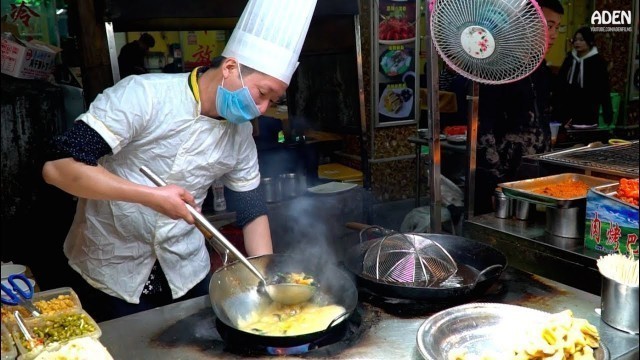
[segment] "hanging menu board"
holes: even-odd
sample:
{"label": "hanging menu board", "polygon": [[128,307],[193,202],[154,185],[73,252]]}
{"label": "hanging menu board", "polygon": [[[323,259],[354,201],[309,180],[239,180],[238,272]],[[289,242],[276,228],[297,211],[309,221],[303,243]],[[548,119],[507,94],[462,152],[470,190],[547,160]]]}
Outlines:
{"label": "hanging menu board", "polygon": [[374,38],[375,43],[373,47],[377,64],[377,70],[374,82],[375,101],[376,126],[380,127],[416,123],[416,108],[418,92],[416,77],[416,60],[418,52],[419,38],[416,23],[417,16],[416,0],[379,0],[378,7],[372,9],[377,26]]}

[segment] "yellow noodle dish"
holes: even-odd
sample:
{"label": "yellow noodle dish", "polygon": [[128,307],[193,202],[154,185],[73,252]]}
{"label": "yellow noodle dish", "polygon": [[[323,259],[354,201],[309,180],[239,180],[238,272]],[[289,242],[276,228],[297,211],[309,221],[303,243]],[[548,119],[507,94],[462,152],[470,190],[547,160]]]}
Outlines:
{"label": "yellow noodle dish", "polygon": [[324,330],[328,327],[331,322],[346,311],[344,307],[337,305],[331,305],[321,306],[311,303],[307,303],[292,305],[283,305],[274,302],[263,311],[252,314],[246,319],[238,324],[238,328],[243,331],[268,336],[294,336],[312,333]]}

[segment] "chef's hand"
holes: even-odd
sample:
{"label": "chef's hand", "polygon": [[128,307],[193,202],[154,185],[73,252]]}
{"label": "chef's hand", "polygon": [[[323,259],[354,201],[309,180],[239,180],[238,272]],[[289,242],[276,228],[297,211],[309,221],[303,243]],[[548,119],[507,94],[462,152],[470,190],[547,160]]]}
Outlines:
{"label": "chef's hand", "polygon": [[196,204],[193,196],[188,191],[181,187],[176,185],[171,184],[169,185],[155,188],[156,194],[158,195],[155,200],[149,206],[155,210],[173,219],[183,219],[190,224],[194,224],[194,219],[185,205],[185,203],[191,205],[196,211],[200,211],[200,209]]}

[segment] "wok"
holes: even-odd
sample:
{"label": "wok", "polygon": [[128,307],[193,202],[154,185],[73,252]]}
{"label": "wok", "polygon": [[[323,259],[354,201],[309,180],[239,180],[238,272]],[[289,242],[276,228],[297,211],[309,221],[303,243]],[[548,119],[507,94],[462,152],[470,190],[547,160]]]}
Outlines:
{"label": "wok", "polygon": [[458,265],[458,274],[463,280],[458,287],[429,287],[407,286],[397,283],[387,283],[363,274],[363,256],[367,249],[376,243],[380,238],[364,241],[348,250],[345,260],[345,265],[350,272],[357,276],[359,285],[378,295],[391,298],[417,300],[427,300],[433,302],[463,301],[470,298],[481,295],[492,285],[496,282],[507,265],[507,260],[503,253],[486,244],[459,236],[440,234],[405,234],[409,236],[422,236],[438,243],[448,252]]}
{"label": "wok", "polygon": [[260,292],[259,281],[243,264],[235,261],[216,270],[212,275],[209,287],[209,295],[213,309],[219,321],[231,329],[236,336],[241,336],[253,345],[259,345],[277,347],[287,347],[305,344],[321,338],[339,329],[356,308],[357,302],[357,289],[351,276],[346,272],[333,265],[311,258],[282,254],[273,254],[247,258],[252,264],[268,277],[281,272],[304,272],[314,277],[320,287],[308,302],[321,306],[336,304],[345,308],[345,312],[334,319],[325,330],[296,336],[275,336],[261,335],[244,331],[239,329],[239,321],[246,318],[256,311],[262,311],[271,304],[269,297],[261,296]]}

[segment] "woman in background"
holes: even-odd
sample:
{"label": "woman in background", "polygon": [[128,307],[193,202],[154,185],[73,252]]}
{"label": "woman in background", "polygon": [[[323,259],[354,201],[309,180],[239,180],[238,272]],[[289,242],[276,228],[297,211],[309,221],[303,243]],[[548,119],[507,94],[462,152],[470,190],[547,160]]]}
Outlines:
{"label": "woman in background", "polygon": [[568,53],[561,67],[558,78],[559,87],[555,92],[555,109],[558,117],[564,124],[581,125],[598,125],[599,111],[601,105],[605,124],[611,124],[613,116],[610,94],[609,78],[606,61],[598,52],[595,42],[595,37],[592,31],[587,27],[582,27],[576,31],[571,41],[574,49]]}

